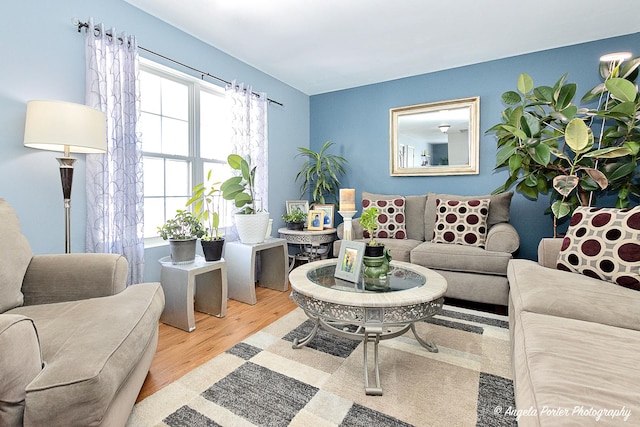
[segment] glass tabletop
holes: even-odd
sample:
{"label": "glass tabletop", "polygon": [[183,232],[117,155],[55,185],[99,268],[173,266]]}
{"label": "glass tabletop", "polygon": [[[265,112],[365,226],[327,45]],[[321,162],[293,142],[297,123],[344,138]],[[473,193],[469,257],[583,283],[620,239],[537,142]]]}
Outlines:
{"label": "glass tabletop", "polygon": [[366,279],[361,276],[358,282],[355,283],[334,277],[336,264],[330,264],[309,270],[306,277],[313,283],[324,287],[342,291],[365,293],[395,292],[423,286],[426,282],[426,278],[422,275],[412,270],[397,266],[391,265],[387,280],[382,282],[378,279]]}

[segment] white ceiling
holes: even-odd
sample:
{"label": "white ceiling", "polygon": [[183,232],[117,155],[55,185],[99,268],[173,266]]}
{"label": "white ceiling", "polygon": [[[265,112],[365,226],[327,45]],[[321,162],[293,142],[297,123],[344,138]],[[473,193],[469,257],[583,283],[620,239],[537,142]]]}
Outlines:
{"label": "white ceiling", "polygon": [[[124,0],[129,3],[244,62],[310,95],[370,84],[558,47],[626,34],[640,32],[640,0],[634,0],[310,0]],[[230,79],[234,76],[220,76]]]}

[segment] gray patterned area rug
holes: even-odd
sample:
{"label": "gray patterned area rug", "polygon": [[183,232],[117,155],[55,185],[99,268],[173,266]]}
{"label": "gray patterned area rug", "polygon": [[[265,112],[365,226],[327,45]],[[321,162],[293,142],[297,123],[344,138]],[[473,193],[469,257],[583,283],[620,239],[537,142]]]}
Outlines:
{"label": "gray patterned area rug", "polygon": [[439,353],[431,353],[422,347],[411,333],[380,342],[380,370],[383,396],[367,396],[364,391],[362,343],[320,331],[306,348],[292,349],[292,339],[304,337],[313,326],[301,310],[297,309],[156,393],[136,405],[127,425],[132,426],[363,426],[516,426],[514,417],[502,415],[514,404],[507,317],[453,307],[445,306],[442,312],[428,322],[421,322],[417,327],[419,335],[438,344]]}

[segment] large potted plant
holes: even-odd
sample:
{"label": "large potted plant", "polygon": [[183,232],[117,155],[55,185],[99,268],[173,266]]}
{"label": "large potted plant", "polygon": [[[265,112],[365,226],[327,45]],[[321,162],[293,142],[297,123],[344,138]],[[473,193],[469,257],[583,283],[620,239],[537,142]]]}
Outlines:
{"label": "large potted plant", "polygon": [[548,211],[554,216],[554,236],[557,235],[557,220],[570,215],[577,206],[591,206],[597,196],[611,194],[617,196],[616,207],[629,207],[631,198],[640,196],[636,170],[639,164],[640,136],[640,100],[637,87],[634,83],[637,77],[640,57],[625,61],[602,62],[600,69],[604,82],[588,91],[580,101],[588,105],[598,100],[594,107],[580,107],[573,102],[578,86],[574,83],[566,83],[566,73],[552,86],[534,86],[532,78],[526,74],[519,75],[516,91],[505,92],[501,99],[508,107],[502,111],[502,121],[486,131],[495,134],[498,140],[497,169],[509,169],[509,178],[493,193],[500,193],[512,187],[530,199],[537,200],[540,194],[551,194],[551,205]]}
{"label": "large potted plant", "polygon": [[173,264],[184,264],[193,262],[195,259],[196,245],[197,239],[203,236],[205,232],[199,220],[192,212],[185,210],[177,210],[175,217],[168,220],[161,226],[157,227],[159,235],[165,240],[170,240],[171,258]]}
{"label": "large potted plant", "polygon": [[340,182],[339,178],[345,173],[345,168],[347,161],[344,157],[327,152],[335,144],[327,140],[320,151],[316,152],[307,148],[302,147],[298,147],[299,152],[295,157],[306,157],[307,159],[295,177],[296,182],[301,181],[300,191],[303,197],[309,192],[313,202],[321,204],[330,203],[336,203],[338,200],[338,191],[340,186]]}
{"label": "large potted plant", "polygon": [[249,156],[244,158],[236,154],[230,154],[227,160],[230,167],[235,170],[240,172],[240,174],[229,179],[222,183],[220,189],[225,200],[232,200],[239,211],[234,215],[234,219],[241,243],[252,244],[264,242],[269,222],[269,213],[264,211],[257,212],[255,202],[255,183],[256,167],[251,165],[251,160]]}
{"label": "large potted plant", "polygon": [[204,256],[206,261],[217,261],[221,259],[225,240],[219,230],[220,218],[220,199],[222,196],[219,186],[220,182],[211,183],[212,170],[210,170],[207,175],[206,183],[199,183],[193,187],[193,196],[187,201],[186,206],[192,206],[194,215],[203,225],[205,229],[205,233],[201,236],[201,243]]}

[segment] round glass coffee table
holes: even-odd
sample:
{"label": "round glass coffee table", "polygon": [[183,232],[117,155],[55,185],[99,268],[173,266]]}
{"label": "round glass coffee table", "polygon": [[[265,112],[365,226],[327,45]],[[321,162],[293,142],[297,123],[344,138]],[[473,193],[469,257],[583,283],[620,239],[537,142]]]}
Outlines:
{"label": "round glass coffee table", "polygon": [[[335,278],[334,275],[337,259],[330,259],[301,265],[292,271],[289,276],[292,289],[291,298],[315,323],[313,330],[301,340],[294,340],[293,348],[301,348],[312,340],[320,328],[339,336],[363,341],[365,393],[371,395],[382,395],[378,364],[378,344],[380,340],[394,338],[411,330],[419,343],[431,352],[438,352],[437,346],[418,336],[414,323],[427,319],[440,311],[444,301],[443,296],[447,288],[446,280],[439,274],[429,269],[409,263],[396,261],[391,262],[389,276],[389,287],[383,291],[368,291],[362,279],[355,283]],[[369,384],[368,351],[368,343],[374,343],[374,360],[375,386]],[[347,328],[352,324],[356,328]]]}

